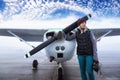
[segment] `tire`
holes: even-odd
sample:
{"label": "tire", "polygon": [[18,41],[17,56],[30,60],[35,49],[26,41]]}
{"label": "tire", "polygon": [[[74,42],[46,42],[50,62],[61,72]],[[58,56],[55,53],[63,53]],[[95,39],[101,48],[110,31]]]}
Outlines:
{"label": "tire", "polygon": [[33,69],[37,69],[38,67],[38,61],[37,60],[33,60],[33,65],[32,63]]}

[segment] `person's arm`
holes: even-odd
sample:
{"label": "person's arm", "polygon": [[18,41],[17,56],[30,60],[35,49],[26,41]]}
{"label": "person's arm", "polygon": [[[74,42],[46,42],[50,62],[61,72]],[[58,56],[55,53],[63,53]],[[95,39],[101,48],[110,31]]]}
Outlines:
{"label": "person's arm", "polygon": [[93,46],[93,59],[95,62],[99,62],[98,58],[97,49],[97,42],[95,37],[92,31],[90,31],[90,35]]}

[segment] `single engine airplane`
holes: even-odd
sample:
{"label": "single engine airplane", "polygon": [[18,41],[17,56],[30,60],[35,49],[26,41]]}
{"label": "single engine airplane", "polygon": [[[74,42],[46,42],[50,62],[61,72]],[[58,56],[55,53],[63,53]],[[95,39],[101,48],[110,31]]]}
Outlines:
{"label": "single engine airplane", "polygon": [[[68,34],[70,35],[74,33],[74,29],[78,27],[78,25],[84,21],[88,20],[91,16],[91,14],[88,14],[88,15],[81,18],[76,21],[64,29],[61,31],[65,34],[61,33],[58,36],[58,34],[60,31],[56,31],[52,30],[52,32],[50,29],[50,31],[46,29],[39,29],[41,30],[37,29],[0,29],[0,36],[9,36],[18,38],[19,40],[24,42],[33,47],[33,51],[32,49],[28,54],[25,55],[26,57],[27,58],[38,52],[42,49],[45,48],[46,54],[50,62],[55,61],[57,62],[58,66],[58,80],[61,80],[63,71],[62,64],[64,62],[69,60],[73,57],[76,45],[76,44],[75,40],[73,40],[69,41],[65,39],[65,35]],[[91,29],[94,33],[97,41],[99,41],[104,37],[109,36],[113,36],[120,35],[120,28],[108,28],[104,29]],[[27,41],[43,41],[43,43],[36,47],[33,46],[27,43]],[[33,64],[35,64],[33,67],[37,68],[37,62],[35,61],[33,61]]]}

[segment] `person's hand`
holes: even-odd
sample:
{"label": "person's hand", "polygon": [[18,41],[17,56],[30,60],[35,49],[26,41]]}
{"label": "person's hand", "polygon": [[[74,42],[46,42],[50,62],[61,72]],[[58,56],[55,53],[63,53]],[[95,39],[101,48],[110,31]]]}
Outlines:
{"label": "person's hand", "polygon": [[93,60],[93,70],[97,72],[97,74],[100,68],[99,65],[99,61],[97,60]]}

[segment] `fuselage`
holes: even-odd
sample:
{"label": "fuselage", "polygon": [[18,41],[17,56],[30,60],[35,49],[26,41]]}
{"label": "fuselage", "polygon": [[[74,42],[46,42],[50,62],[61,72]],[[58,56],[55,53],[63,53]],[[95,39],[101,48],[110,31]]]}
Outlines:
{"label": "fuselage", "polygon": [[[52,58],[50,57],[55,58],[53,60],[57,62],[60,62],[61,63],[71,59],[73,57],[75,50],[75,46],[76,44],[75,39],[70,41],[67,41],[64,37],[61,39],[59,39],[55,41],[49,45],[45,48],[46,54],[48,58]],[[50,32],[46,32],[44,36],[44,41],[48,40],[49,38],[55,36],[53,35],[57,34],[57,30],[56,32],[54,31],[48,31]]]}

